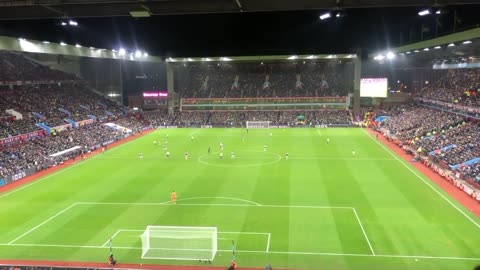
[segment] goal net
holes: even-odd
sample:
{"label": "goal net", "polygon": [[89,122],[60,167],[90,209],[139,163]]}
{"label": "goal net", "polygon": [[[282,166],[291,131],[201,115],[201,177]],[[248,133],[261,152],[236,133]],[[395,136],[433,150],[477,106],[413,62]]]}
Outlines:
{"label": "goal net", "polygon": [[217,251],[217,227],[191,227],[169,226],[148,226],[141,236],[142,246],[142,259],[158,259],[181,260],[213,260]]}
{"label": "goal net", "polygon": [[269,128],[270,121],[247,121],[246,123],[246,127],[247,129],[252,128]]}

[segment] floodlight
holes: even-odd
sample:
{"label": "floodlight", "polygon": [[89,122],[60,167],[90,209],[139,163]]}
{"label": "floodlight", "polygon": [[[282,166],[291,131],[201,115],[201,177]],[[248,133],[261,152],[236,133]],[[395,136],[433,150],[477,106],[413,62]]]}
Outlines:
{"label": "floodlight", "polygon": [[420,51],[418,50],[414,50],[415,53],[418,53]]}
{"label": "floodlight", "polygon": [[148,57],[149,56],[147,52],[144,52],[143,55],[143,57]]}
{"label": "floodlight", "polygon": [[123,56],[124,55],[126,54],[126,50],[124,48],[120,48],[119,51],[119,55]]}
{"label": "floodlight", "polygon": [[138,58],[142,56],[142,52],[138,50],[135,52],[135,57],[137,57]]}
{"label": "floodlight", "polygon": [[441,46],[435,46],[434,49],[441,49]]}
{"label": "floodlight", "polygon": [[63,26],[66,26],[68,24],[65,22],[61,22],[62,27]]}
{"label": "floodlight", "polygon": [[81,46],[82,45],[76,44],[75,47],[80,48]]}
{"label": "floodlight", "polygon": [[319,16],[320,19],[323,20],[324,20],[331,17],[331,13],[330,12],[326,12],[328,13],[325,13]]}
{"label": "floodlight", "polygon": [[69,20],[68,24],[71,26],[78,26],[78,22],[71,20]]}
{"label": "floodlight", "polygon": [[90,50],[95,50],[95,48],[93,47],[89,47]]}
{"label": "floodlight", "polygon": [[374,60],[380,61],[384,59],[385,57],[385,56],[381,54],[376,56],[375,55]]}
{"label": "floodlight", "polygon": [[25,41],[25,39],[23,38],[18,38],[19,41]]}
{"label": "floodlight", "polygon": [[118,52],[114,49],[112,49],[112,52],[114,53]]}
{"label": "floodlight", "polygon": [[47,41],[42,41],[43,44],[49,44],[51,42]]}
{"label": "floodlight", "polygon": [[342,15],[339,13],[337,13],[336,16],[338,18]]}
{"label": "floodlight", "polygon": [[392,52],[388,52],[386,56],[387,58],[387,59],[391,60],[395,58],[395,54]]}
{"label": "floodlight", "polygon": [[426,51],[429,51],[429,48],[425,48],[422,50]]}
{"label": "floodlight", "polygon": [[419,16],[425,16],[430,14],[430,10],[426,9],[427,10],[423,10],[419,12],[418,13]]}
{"label": "floodlight", "polygon": [[294,60],[298,58],[298,56],[294,55],[291,56],[286,59],[290,60]]}
{"label": "floodlight", "polygon": [[440,9],[436,11],[435,14],[440,15],[442,13]]}
{"label": "floodlight", "polygon": [[451,43],[447,46],[450,47],[454,47],[456,45],[453,43]]}
{"label": "floodlight", "polygon": [[66,46],[67,44],[63,42],[60,42],[61,47],[62,46]]}
{"label": "floodlight", "polygon": [[406,54],[411,54],[411,52],[409,51],[407,51]]}
{"label": "floodlight", "polygon": [[464,44],[471,44],[472,42],[473,41],[467,40],[462,43]]}

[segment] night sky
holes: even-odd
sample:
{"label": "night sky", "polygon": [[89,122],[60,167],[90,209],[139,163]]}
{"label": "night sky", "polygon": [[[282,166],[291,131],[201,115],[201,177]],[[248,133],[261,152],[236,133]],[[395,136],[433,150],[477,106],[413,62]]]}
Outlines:
{"label": "night sky", "polygon": [[250,13],[155,16],[137,19],[129,17],[78,19],[80,25],[76,27],[63,27],[58,20],[0,21],[0,35],[58,42],[63,41],[69,44],[79,43],[83,46],[99,48],[117,49],[123,47],[130,51],[138,49],[145,50],[151,55],[175,57],[296,54],[331,53],[345,53],[354,52],[355,48],[361,48],[364,54],[420,40],[422,28],[424,39],[434,37],[437,23],[439,35],[453,32],[454,10],[457,9],[457,30],[465,29],[480,24],[480,5],[468,6],[448,7],[448,13],[440,16],[434,15],[420,17],[416,14],[422,8],[358,9],[345,10],[347,16],[322,21],[317,17],[326,11],[264,12]]}

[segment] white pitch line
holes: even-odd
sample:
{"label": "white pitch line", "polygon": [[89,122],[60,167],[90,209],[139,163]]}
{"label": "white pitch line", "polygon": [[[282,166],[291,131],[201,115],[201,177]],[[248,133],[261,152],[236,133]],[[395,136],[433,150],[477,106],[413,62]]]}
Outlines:
{"label": "white pitch line", "polygon": [[352,208],[352,209],[360,227],[367,242],[371,252],[372,252],[372,255],[375,256],[375,253],[372,246],[366,233],[359,217],[355,209],[356,208]]}
{"label": "white pitch line", "polygon": [[322,136],[321,131],[320,133],[319,129],[317,129],[317,134],[318,132],[319,136]]}
{"label": "white pitch line", "polygon": [[104,247],[109,243],[111,239],[113,240],[117,234],[118,234],[122,231],[121,230],[117,230],[106,242],[101,246]]}
{"label": "white pitch line", "polygon": [[[267,235],[270,233],[256,232],[224,232],[218,231],[217,234],[241,234],[258,235]],[[144,229],[121,229],[117,231],[117,233],[112,236],[112,240],[118,233],[123,232],[143,232],[146,230]],[[103,246],[105,246],[104,244]]]}
{"label": "white pitch line", "polygon": [[[334,256],[357,257],[368,257],[375,258],[379,257],[388,258],[401,258],[424,259],[452,260],[480,261],[480,258],[466,257],[441,256],[409,255],[386,255],[388,254],[381,255],[346,253],[311,252],[282,251],[269,251],[268,254],[280,254],[301,255],[324,256]],[[87,246],[73,245],[66,245],[44,244],[0,244],[0,246],[12,246],[35,247],[43,247],[66,248],[77,248],[100,249],[105,249],[109,247],[85,245]],[[242,253],[250,253],[265,254],[268,252],[264,251],[240,250],[236,250],[237,252]],[[142,247],[129,247],[117,246],[116,249],[129,250],[142,250]],[[232,253],[231,249],[227,250],[217,250],[217,252]],[[167,249],[170,250],[187,250],[185,249]],[[201,249],[190,249],[197,251]]]}
{"label": "white pitch line", "polygon": [[198,204],[178,203],[177,199],[177,204],[171,204],[171,202],[163,202],[159,203],[151,202],[144,202],[146,203],[140,202],[77,202],[77,204],[92,205],[129,205],[150,206],[165,205],[178,207],[181,206],[210,206],[231,207],[254,207],[277,208],[294,208],[317,209],[340,209],[351,210],[353,207],[333,206],[322,206],[300,205],[265,205],[243,204],[207,204],[209,203]]}
{"label": "white pitch line", "polygon": [[272,234],[268,233],[267,244],[266,248],[266,252],[269,252],[270,246],[270,241],[271,235]]}
{"label": "white pitch line", "polygon": [[177,202],[182,201],[194,200],[205,199],[223,199],[228,200],[239,201],[248,203],[259,206],[262,205],[256,202],[244,199],[231,197],[192,197],[190,198],[186,198],[178,199]]}
{"label": "white pitch line", "polygon": [[8,243],[9,244],[11,244],[15,242],[21,238],[35,230],[48,222],[53,219],[70,209],[76,205],[78,204],[76,203],[73,204],[59,212],[53,216],[44,221],[26,232],[21,235]]}
{"label": "white pitch line", "polygon": [[[393,158],[364,158],[358,157],[354,158],[350,157],[294,157],[290,156],[288,160],[341,160],[364,161],[397,161]],[[247,159],[256,159],[263,160],[277,158],[279,157],[274,156],[270,156],[266,157],[254,156],[249,157],[241,156],[237,154],[235,158],[240,160]],[[139,160],[138,156],[118,156],[104,157],[100,156],[96,159],[106,159],[104,160],[113,159],[132,159]],[[175,159],[183,159],[185,158],[180,156],[176,157],[167,157],[163,156],[144,156],[143,159],[153,159],[157,160],[160,159],[164,160]],[[192,156],[189,156],[190,159],[196,159],[201,158],[204,160],[217,160],[220,158],[214,153],[209,157],[205,155],[196,157]]]}
{"label": "white pitch line", "polygon": [[435,188],[413,169],[403,162],[403,160],[398,157],[385,146],[376,140],[367,132],[363,129],[362,130],[363,132],[376,143],[381,146],[384,150],[394,157],[400,163],[411,172],[424,183],[429,187],[436,193],[453,207],[470,221],[477,227],[480,228],[480,224],[478,223],[474,220],[457,206],[453,203],[451,201]]}

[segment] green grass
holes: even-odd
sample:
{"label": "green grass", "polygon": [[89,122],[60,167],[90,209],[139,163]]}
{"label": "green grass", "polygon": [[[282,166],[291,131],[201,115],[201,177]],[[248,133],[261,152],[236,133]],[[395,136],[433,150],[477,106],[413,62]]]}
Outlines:
{"label": "green grass", "polygon": [[[420,178],[407,162],[399,160],[361,129],[287,129],[251,130],[247,135],[244,129],[181,129],[159,130],[81,163],[0,196],[0,259],[21,259],[105,262],[108,255],[108,238],[115,234],[113,241],[114,252],[119,262],[194,265],[200,265],[195,261],[142,260],[140,235],[147,225],[191,226],[213,226],[218,228],[218,250],[213,265],[226,266],[231,258],[231,240],[237,241],[237,261],[239,265],[261,267],[268,263],[277,268],[318,269],[471,269],[480,263],[480,220],[427,180]],[[163,147],[152,144],[154,140],[162,142],[169,133],[168,150],[173,155],[166,159]],[[171,190],[176,190],[179,200],[176,206],[168,203]],[[221,161],[218,154],[220,141],[225,144],[225,156]],[[230,159],[230,151],[236,152],[236,160]],[[189,151],[190,159],[184,160],[184,151]],[[265,142],[268,146],[267,153],[262,149]],[[144,160],[138,158],[139,152],[143,152]],[[284,159],[288,150],[289,160]],[[212,154],[206,154],[209,146]],[[352,157],[353,148],[357,156]]]}

